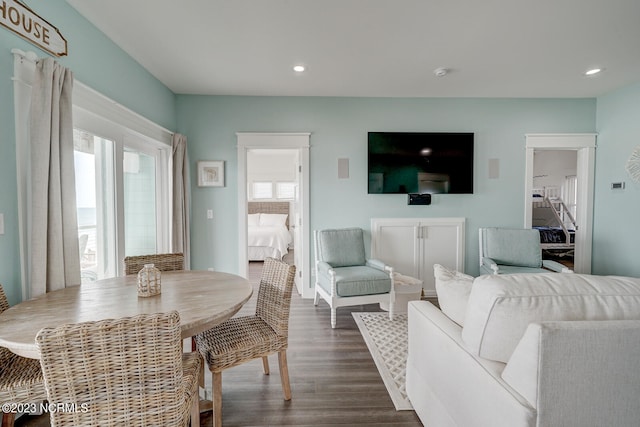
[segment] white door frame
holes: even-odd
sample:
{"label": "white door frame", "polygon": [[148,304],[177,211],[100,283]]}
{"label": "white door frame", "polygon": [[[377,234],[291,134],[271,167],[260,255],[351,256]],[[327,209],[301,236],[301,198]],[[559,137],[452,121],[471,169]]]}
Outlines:
{"label": "white door frame", "polygon": [[248,276],[247,217],[248,213],[247,206],[247,152],[251,149],[297,149],[299,153],[300,164],[301,168],[299,185],[300,191],[300,200],[302,204],[300,211],[300,223],[295,225],[299,229],[302,244],[301,248],[296,247],[294,251],[300,251],[299,257],[302,261],[302,265],[298,265],[296,274],[301,278],[302,289],[297,289],[303,298],[313,298],[314,290],[310,287],[309,234],[309,162],[310,133],[271,133],[237,132],[238,184],[238,208],[239,220],[238,224],[239,246],[239,271],[241,275]]}
{"label": "white door frame", "polygon": [[524,228],[532,228],[532,201],[534,154],[535,150],[577,150],[577,185],[578,189],[576,219],[577,223],[575,239],[574,271],[578,273],[591,274],[592,241],[594,178],[595,164],[596,134],[526,134],[525,196],[525,205]]}

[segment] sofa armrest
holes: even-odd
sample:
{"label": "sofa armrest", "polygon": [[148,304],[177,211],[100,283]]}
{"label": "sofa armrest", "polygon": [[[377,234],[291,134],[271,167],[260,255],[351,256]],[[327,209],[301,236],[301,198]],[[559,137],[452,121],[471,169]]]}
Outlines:
{"label": "sofa armrest", "polygon": [[410,301],[408,305],[408,356],[406,370],[406,390],[416,411],[424,425],[433,426],[520,427],[535,427],[535,412],[531,406],[500,377],[505,364],[480,358],[467,351],[461,337],[462,328],[450,319],[436,307],[427,301]]}
{"label": "sofa armrest", "polygon": [[543,259],[542,264],[543,267],[552,271],[566,273],[573,273],[573,271],[562,264],[558,262],[551,260],[544,260]]}
{"label": "sofa armrest", "polygon": [[498,274],[499,268],[496,262],[492,259],[488,257],[482,257],[482,265],[493,272],[493,274]]}
{"label": "sofa armrest", "polygon": [[640,321],[564,321],[531,323],[502,373],[502,378],[538,411],[538,425],[556,426],[611,425],[627,426],[636,425],[640,417],[640,407],[637,403],[640,389]]}

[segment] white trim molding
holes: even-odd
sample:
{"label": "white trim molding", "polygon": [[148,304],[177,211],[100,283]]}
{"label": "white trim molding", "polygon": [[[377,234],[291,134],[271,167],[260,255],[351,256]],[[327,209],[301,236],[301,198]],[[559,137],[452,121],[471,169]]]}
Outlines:
{"label": "white trim molding", "polygon": [[555,150],[559,149],[563,149],[567,150],[572,149],[579,149],[592,147],[596,148],[596,138],[597,134],[593,133],[584,133],[582,134],[525,134],[526,140],[526,148],[543,149],[551,149]]}
{"label": "white trim molding", "polygon": [[73,105],[82,108],[112,122],[120,125],[143,136],[170,146],[172,140],[173,132],[162,127],[141,115],[118,103],[86,85],[80,82],[76,81],[74,85],[73,96]]}

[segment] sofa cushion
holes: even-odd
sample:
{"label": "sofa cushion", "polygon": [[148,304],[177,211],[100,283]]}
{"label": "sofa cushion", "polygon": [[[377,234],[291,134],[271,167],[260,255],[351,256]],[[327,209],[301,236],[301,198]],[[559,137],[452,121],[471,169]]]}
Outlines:
{"label": "sofa cushion", "polygon": [[439,264],[434,264],[435,287],[438,299],[438,304],[442,312],[448,317],[459,325],[463,326],[468,301],[474,278],[470,276],[454,270],[451,270]]}
{"label": "sofa cushion", "polygon": [[547,273],[541,274],[486,275],[475,279],[469,298],[462,335],[463,340],[470,351],[481,357],[506,363],[530,323],[543,321],[582,320],[640,320],[640,279],[626,277]]}

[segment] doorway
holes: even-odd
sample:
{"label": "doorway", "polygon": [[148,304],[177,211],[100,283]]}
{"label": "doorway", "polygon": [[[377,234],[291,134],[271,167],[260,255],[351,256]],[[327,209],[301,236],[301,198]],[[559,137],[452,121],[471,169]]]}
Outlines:
{"label": "doorway", "polygon": [[[238,132],[237,136],[238,146],[238,188],[239,272],[248,278],[249,262],[248,231],[249,210],[248,199],[265,198],[278,201],[278,191],[287,200],[286,204],[291,207],[288,213],[288,226],[292,230],[294,263],[296,267],[295,283],[297,291],[304,298],[313,298],[313,290],[310,286],[309,237],[309,133],[260,133]],[[291,155],[290,159],[296,163],[294,180],[287,179],[280,181],[272,179],[252,179],[250,187],[249,174],[251,159],[260,156],[271,156],[274,160],[278,154]],[[292,189],[291,182],[295,183]]]}
{"label": "doorway", "polygon": [[573,270],[574,265],[577,200],[577,150],[534,150],[532,202],[532,227],[539,231],[542,250],[544,259],[554,260]]}
{"label": "doorway", "polygon": [[[526,139],[525,217],[525,228],[539,225],[541,221],[555,222],[555,226],[559,228],[558,235],[551,240],[556,240],[556,244],[543,243],[543,247],[569,251],[573,257],[573,270],[578,273],[590,274],[591,270],[591,260],[593,209],[594,170],[596,139],[596,134],[527,134]],[[536,210],[545,207],[549,209],[546,215]],[[568,233],[571,228],[574,232]]]}

